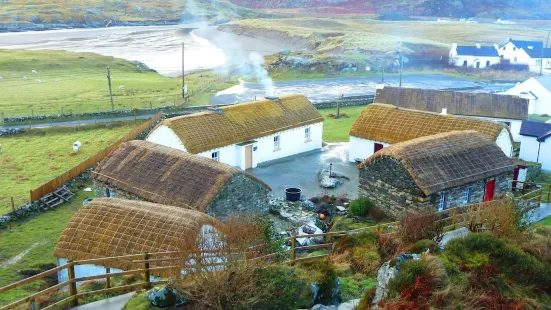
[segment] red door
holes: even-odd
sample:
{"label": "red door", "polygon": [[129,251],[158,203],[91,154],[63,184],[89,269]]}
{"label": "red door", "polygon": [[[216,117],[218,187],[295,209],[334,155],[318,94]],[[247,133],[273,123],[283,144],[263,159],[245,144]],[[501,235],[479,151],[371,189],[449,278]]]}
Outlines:
{"label": "red door", "polygon": [[384,146],[383,145],[379,143],[375,143],[374,146],[374,152],[376,152],[384,148]]}
{"label": "red door", "polygon": [[486,183],[486,185],[484,201],[491,201],[494,199],[495,185],[495,180],[491,180]]}

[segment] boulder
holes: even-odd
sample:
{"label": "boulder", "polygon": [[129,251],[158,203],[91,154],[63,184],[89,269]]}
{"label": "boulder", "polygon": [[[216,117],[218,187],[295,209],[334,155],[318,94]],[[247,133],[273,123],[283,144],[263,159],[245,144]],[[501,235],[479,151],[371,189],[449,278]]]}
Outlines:
{"label": "boulder", "polygon": [[296,240],[300,245],[301,246],[306,246],[313,245],[321,243],[323,243],[323,236],[317,237],[308,237],[308,235],[317,234],[323,234],[323,231],[319,228],[313,223],[309,223],[309,224],[301,226],[298,230],[298,236],[305,236],[300,238],[296,238]]}
{"label": "boulder", "polygon": [[161,289],[157,288],[154,288],[146,292],[146,294],[150,301],[152,305],[163,308],[164,307],[172,307],[177,306],[177,307],[185,305],[189,301],[177,290],[170,284],[165,287]]}
{"label": "boulder", "polygon": [[377,310],[377,304],[386,296],[387,292],[387,287],[391,279],[393,279],[399,272],[399,268],[400,264],[406,261],[411,260],[417,260],[421,258],[421,254],[409,254],[403,253],[396,259],[396,263],[392,268],[390,265],[390,261],[386,262],[382,265],[378,271],[377,278],[377,286],[375,296],[372,302],[372,309]]}
{"label": "boulder", "polygon": [[353,310],[359,305],[360,301],[360,299],[355,299],[350,301],[342,303],[338,306],[338,310]]}
{"label": "boulder", "polygon": [[318,173],[318,179],[319,183],[322,188],[336,188],[341,185],[344,184],[344,180],[349,180],[351,179],[346,176],[336,171],[330,171],[326,169],[321,169]]}
{"label": "boulder", "polygon": [[312,212],[316,211],[316,206],[313,201],[307,200],[306,200],[302,202],[302,208],[308,211],[312,211]]}

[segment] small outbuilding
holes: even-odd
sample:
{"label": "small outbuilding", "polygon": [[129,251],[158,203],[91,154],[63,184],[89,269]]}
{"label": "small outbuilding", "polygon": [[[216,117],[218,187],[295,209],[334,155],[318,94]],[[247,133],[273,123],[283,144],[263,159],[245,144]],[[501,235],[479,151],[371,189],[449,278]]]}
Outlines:
{"label": "small outbuilding", "polygon": [[519,97],[529,100],[529,114],[544,115],[544,114],[551,115],[551,76],[548,75],[544,76],[540,76],[528,79],[525,82],[519,83],[514,87],[506,92],[508,94],[521,96]]}
{"label": "small outbuilding", "polygon": [[551,123],[547,123],[534,120],[527,120],[522,123],[521,133],[521,143],[519,159],[531,162],[534,162],[542,164],[542,170],[547,171],[551,171]]}
{"label": "small outbuilding", "polygon": [[222,218],[243,213],[252,214],[265,214],[268,210],[268,194],[271,190],[269,186],[254,176],[239,169],[213,160],[177,150],[172,148],[145,141],[135,141],[125,142],[103,160],[97,167],[92,176],[97,197],[111,197],[141,200],[184,208],[191,208],[213,216]]}
{"label": "small outbuilding", "polygon": [[146,140],[155,143],[215,160],[244,170],[291,156],[313,152],[320,151],[322,146],[323,118],[319,112],[305,96],[299,95],[290,95],[228,106],[215,108],[210,111],[177,117],[164,120],[150,133]]}
{"label": "small outbuilding", "polygon": [[[195,249],[204,248],[203,240],[208,240],[215,234],[223,231],[223,224],[207,214],[190,209],[132,200],[97,198],[87,205],[82,207],[78,211],[71,219],[61,234],[54,252],[58,266],[65,264],[70,260],[84,260],[138,254],[183,251],[191,247]],[[112,268],[112,273],[124,270],[140,269],[143,265],[131,264],[128,260],[112,260],[101,266],[95,265],[75,265],[75,277],[81,277],[97,275],[106,273],[106,267]],[[68,280],[67,269],[58,274],[59,283]],[[153,262],[150,267],[156,267],[161,266]],[[157,272],[158,276],[165,272]]]}
{"label": "small outbuilding", "polygon": [[375,101],[377,103],[389,104],[407,109],[468,117],[502,123],[508,126],[515,141],[520,141],[519,133],[522,120],[528,119],[528,113],[529,101],[516,95],[508,94],[502,94],[458,92],[443,90],[438,90],[392,87],[386,87],[377,90]]}
{"label": "small outbuilding", "polygon": [[453,131],[419,138],[391,145],[376,153],[359,165],[360,174],[359,195],[367,197],[375,203],[385,214],[397,218],[406,210],[412,211],[433,208],[440,211],[464,205],[469,205],[502,197],[511,190],[514,171],[516,167],[512,160],[504,155],[496,143],[480,132],[472,131]]}
{"label": "small outbuilding", "polygon": [[446,132],[466,130],[475,130],[495,142],[505,155],[511,157],[513,142],[509,129],[505,125],[490,121],[466,117],[424,112],[399,108],[395,106],[384,104],[369,104],[362,112],[351,128],[350,135],[349,160],[353,162],[361,162],[383,148],[396,143],[404,142],[409,140]]}

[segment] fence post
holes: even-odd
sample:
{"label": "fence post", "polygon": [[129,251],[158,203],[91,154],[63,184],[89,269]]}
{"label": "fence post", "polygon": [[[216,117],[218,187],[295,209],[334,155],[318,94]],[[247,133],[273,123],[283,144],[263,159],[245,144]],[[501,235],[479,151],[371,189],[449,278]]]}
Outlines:
{"label": "fence post", "polygon": [[75,276],[75,270],[74,265],[71,260],[69,267],[68,268],[68,275],[70,283],[69,284],[69,292],[71,297],[75,297],[70,303],[70,306],[73,308],[78,306],[78,299],[76,298],[77,293],[77,289],[76,282],[74,282]]}
{"label": "fence post", "polygon": [[148,259],[149,261],[149,254],[147,253],[145,254],[144,255],[144,265],[145,273],[144,271],[145,283],[145,288],[148,289],[151,287],[150,274],[150,265]]}
{"label": "fence post", "polygon": [[549,184],[549,186],[547,196],[547,202],[550,203],[551,201],[551,184]]}
{"label": "fence post", "polygon": [[291,265],[293,265],[295,264],[296,254],[296,240],[295,236],[293,236],[291,242],[292,240],[291,251]]}
{"label": "fence post", "polygon": [[34,299],[31,299],[30,302],[30,310],[36,310],[38,309],[36,305],[36,303]]}
{"label": "fence post", "polygon": [[[105,289],[109,289],[110,287],[110,277],[108,277],[110,276],[106,277]],[[110,268],[108,267],[106,267],[106,274],[110,274]]]}

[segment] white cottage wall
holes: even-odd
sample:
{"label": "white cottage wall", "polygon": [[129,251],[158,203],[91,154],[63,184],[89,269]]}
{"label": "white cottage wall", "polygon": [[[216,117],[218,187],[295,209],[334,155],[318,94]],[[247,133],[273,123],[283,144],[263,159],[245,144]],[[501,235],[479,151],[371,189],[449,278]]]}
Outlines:
{"label": "white cottage wall", "polygon": [[212,159],[213,154],[214,152],[218,152],[219,160],[221,163],[227,164],[233,166],[238,166],[237,146],[235,145],[231,145],[229,146],[222,147],[220,148],[214,149],[204,152],[198,153],[197,155],[211,159]]}
{"label": "white cottage wall", "polygon": [[509,131],[506,129],[502,129],[495,142],[499,146],[506,156],[511,157],[512,157],[513,143],[510,136]]}
{"label": "white cottage wall", "polygon": [[350,136],[349,155],[349,162],[356,162],[357,160],[362,161],[374,154],[375,143],[381,144],[385,147],[389,146],[390,144],[378,141],[376,141]]}
{"label": "white cottage wall", "polygon": [[551,138],[549,138],[544,142],[540,143],[539,161],[542,165],[542,170],[546,172],[551,172]]}
{"label": "white cottage wall", "polygon": [[[75,277],[85,277],[106,274],[106,267],[97,265],[77,265],[73,268],[75,268]],[[58,284],[68,280],[68,271],[69,270],[65,269],[58,272]],[[57,258],[57,266],[61,266],[67,264],[69,260],[65,258]],[[111,268],[110,273],[122,272],[124,270],[115,268]],[[77,282],[77,286],[83,283],[85,282]]]}
{"label": "white cottage wall", "polygon": [[[551,92],[544,87],[536,80],[536,79],[532,78],[522,83],[517,85],[511,89],[506,92],[506,94],[515,95],[525,98],[529,99],[529,114],[535,114],[539,115],[546,114],[551,115]],[[532,92],[538,99],[534,98],[529,92]]]}
{"label": "white cottage wall", "polygon": [[174,131],[165,125],[161,125],[152,132],[146,139],[146,141],[162,145],[183,151],[187,152],[186,148],[182,143],[178,136],[174,132]]}
{"label": "white cottage wall", "polygon": [[538,141],[536,137],[525,136],[521,136],[521,146],[520,150],[519,159],[526,161],[535,162],[539,161],[538,160],[538,154],[540,146]]}

